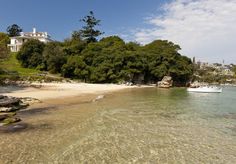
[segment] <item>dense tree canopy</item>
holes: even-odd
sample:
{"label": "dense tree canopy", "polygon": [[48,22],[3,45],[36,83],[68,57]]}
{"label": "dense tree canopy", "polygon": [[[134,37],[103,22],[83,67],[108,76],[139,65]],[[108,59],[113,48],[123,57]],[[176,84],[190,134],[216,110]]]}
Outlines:
{"label": "dense tree canopy", "polygon": [[60,43],[56,42],[51,42],[46,45],[43,52],[43,60],[44,68],[52,73],[59,73],[61,70],[61,68],[66,61],[66,57],[65,57],[63,49]]}
{"label": "dense tree canopy", "polygon": [[20,34],[21,31],[22,33],[22,28],[21,28],[16,24],[12,24],[14,25],[8,26],[7,31],[8,35],[11,37],[15,36],[19,36]]}
{"label": "dense tree canopy", "polygon": [[18,53],[17,55],[17,59],[20,61],[22,66],[28,68],[34,68],[38,67],[38,68],[42,67],[43,61],[43,52],[45,45],[45,44],[37,40],[30,40],[23,44],[23,45],[21,49]]}
{"label": "dense tree canopy", "polygon": [[53,42],[46,44],[46,46],[38,41],[32,40],[24,44],[17,57],[21,62],[24,67],[29,67],[40,68],[55,73],[61,73],[64,77],[80,79],[87,82],[98,83],[115,83],[127,81],[135,83],[145,83],[156,82],[161,79],[166,75],[172,76],[176,85],[185,85],[191,77],[193,73],[193,66],[191,60],[188,58],[179,54],[180,46],[166,40],[157,40],[149,44],[142,46],[134,42],[126,43],[120,38],[117,36],[111,36],[102,39],[97,42],[87,43],[80,39],[73,37],[64,41],[63,43]]}

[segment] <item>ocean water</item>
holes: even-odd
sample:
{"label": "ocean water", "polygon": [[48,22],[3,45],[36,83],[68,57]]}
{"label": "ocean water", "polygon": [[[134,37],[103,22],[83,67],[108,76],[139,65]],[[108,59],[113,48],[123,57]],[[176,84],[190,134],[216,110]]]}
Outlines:
{"label": "ocean water", "polygon": [[[188,93],[185,88],[161,89],[154,88],[132,89],[108,94],[101,101],[95,102],[76,103],[76,102],[57,105],[55,101],[50,103],[48,102],[41,107],[34,107],[29,111],[18,113],[23,120],[19,125],[18,130],[9,129],[0,131],[0,163],[232,163],[236,163],[236,88],[232,87],[223,88],[223,93]],[[24,129],[19,127],[27,127]]]}

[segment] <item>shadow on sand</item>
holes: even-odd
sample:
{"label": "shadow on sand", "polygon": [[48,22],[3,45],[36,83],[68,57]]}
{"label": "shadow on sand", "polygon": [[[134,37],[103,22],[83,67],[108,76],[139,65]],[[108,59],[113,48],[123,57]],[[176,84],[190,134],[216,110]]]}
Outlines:
{"label": "shadow on sand", "polygon": [[22,86],[12,85],[3,85],[5,86],[0,86],[0,94],[5,93],[9,93],[20,90],[23,90],[27,87]]}

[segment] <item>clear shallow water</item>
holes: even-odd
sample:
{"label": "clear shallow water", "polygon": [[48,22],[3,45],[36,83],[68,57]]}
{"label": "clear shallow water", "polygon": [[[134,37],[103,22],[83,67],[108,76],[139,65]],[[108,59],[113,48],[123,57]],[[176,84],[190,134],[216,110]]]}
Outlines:
{"label": "clear shallow water", "polygon": [[0,163],[81,163],[85,162],[92,163],[179,163],[236,163],[236,88],[224,88],[223,93],[219,94],[193,93],[187,93],[185,89],[179,88],[167,90],[153,88],[137,89],[128,90],[107,95],[101,102],[65,105],[58,107],[54,107],[56,104],[51,103],[49,109],[38,109],[29,114],[23,112],[21,116],[27,125],[25,130],[13,133],[0,132]]}

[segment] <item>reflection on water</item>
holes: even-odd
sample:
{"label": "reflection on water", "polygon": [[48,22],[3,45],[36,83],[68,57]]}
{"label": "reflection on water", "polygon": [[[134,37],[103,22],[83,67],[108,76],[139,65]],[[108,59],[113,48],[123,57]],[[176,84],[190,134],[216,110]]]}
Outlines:
{"label": "reflection on water", "polygon": [[46,109],[46,112],[38,112],[31,114],[22,113],[23,119],[27,126],[24,130],[14,133],[0,133],[1,138],[0,143],[1,147],[0,152],[0,163],[74,163],[78,162],[99,163],[164,163],[236,163],[236,88],[225,88],[222,94],[205,94],[187,93],[185,89],[181,88],[168,90],[162,89],[150,88],[148,89],[136,89],[110,94],[103,100],[99,102],[83,104],[73,104],[57,108],[53,107],[53,110]]}

